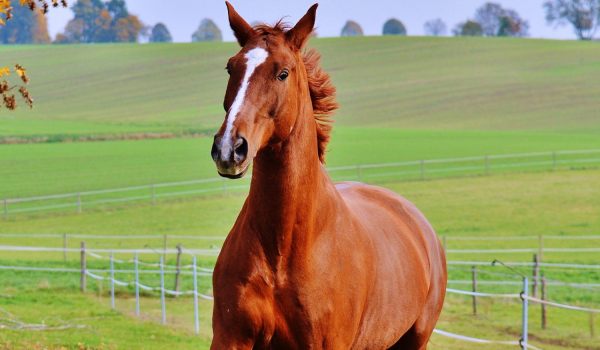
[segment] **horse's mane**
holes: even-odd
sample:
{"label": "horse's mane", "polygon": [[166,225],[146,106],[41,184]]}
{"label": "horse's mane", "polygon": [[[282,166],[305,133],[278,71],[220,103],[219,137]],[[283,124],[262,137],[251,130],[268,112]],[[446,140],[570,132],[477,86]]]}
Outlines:
{"label": "horse's mane", "polygon": [[[325,163],[325,157],[326,147],[329,141],[333,122],[332,115],[338,107],[336,99],[336,89],[332,82],[328,73],[323,70],[320,64],[320,54],[314,49],[310,49],[303,52],[302,58],[306,69],[308,80],[310,95],[312,103],[314,118],[316,122],[318,149],[318,155],[321,162]],[[271,26],[264,24],[259,24],[253,27],[259,35],[267,37],[270,35],[284,35],[287,30],[289,30],[289,26],[280,20],[275,25]]]}

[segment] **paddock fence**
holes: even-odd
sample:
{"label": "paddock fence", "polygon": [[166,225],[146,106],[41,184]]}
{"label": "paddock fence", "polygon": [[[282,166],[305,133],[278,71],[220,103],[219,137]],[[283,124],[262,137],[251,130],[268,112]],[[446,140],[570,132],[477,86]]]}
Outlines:
{"label": "paddock fence", "polygon": [[[115,253],[124,254],[129,254],[132,250],[125,250],[87,249],[83,242],[79,251],[81,258],[81,268],[36,267],[26,266],[0,266],[1,271],[71,274],[80,275],[80,286],[82,293],[87,291],[88,278],[98,281],[105,281],[109,283],[110,307],[116,309],[116,292],[118,288],[122,292],[132,292],[135,296],[135,315],[140,318],[141,312],[141,293],[150,293],[145,296],[158,296],[160,300],[160,324],[167,324],[167,297],[190,296],[194,311],[192,320],[196,334],[200,334],[200,315],[199,300],[213,301],[212,295],[200,291],[198,287],[199,278],[212,276],[212,269],[197,266],[197,258],[194,251],[185,252],[180,248],[169,250],[167,254],[190,254],[193,263],[187,265],[181,264],[179,258],[176,265],[169,265],[165,263],[161,254],[157,262],[151,262],[147,259],[142,261],[139,256],[145,254],[151,254],[156,252],[145,250],[136,250],[130,259],[115,259]],[[519,339],[508,339],[500,340],[479,338],[467,335],[453,333],[440,329],[434,331],[437,335],[454,339],[460,341],[483,344],[498,344],[512,346],[516,348],[537,350],[541,348],[531,344],[529,340],[529,308],[531,303],[542,305],[543,311],[547,307],[557,308],[596,315],[600,313],[600,309],[560,303],[542,298],[535,297],[529,294],[529,278],[524,276],[519,284],[523,287],[518,291],[510,293],[489,293],[447,287],[447,293],[474,298],[486,298],[518,301],[521,305],[521,331]],[[87,268],[88,257],[108,262],[108,268],[98,269]],[[141,281],[141,275],[159,275],[159,285],[152,285]],[[180,289],[178,280],[181,276],[191,278],[191,289]],[[167,288],[165,282],[165,275],[177,275],[175,287],[171,289]],[[116,278],[117,274],[124,276],[133,276],[130,278]],[[503,284],[509,281],[494,281],[496,283]],[[449,285],[459,282],[450,280]],[[199,254],[208,254],[212,253],[203,251]],[[142,265],[148,269],[141,269]]]}
{"label": "paddock fence", "polygon": [[[196,332],[200,329],[199,302],[209,303],[211,299],[211,285],[212,267],[224,237],[219,235],[199,236],[184,234],[163,235],[37,234],[0,234],[0,251],[5,258],[5,266],[0,265],[0,272],[47,274],[59,273],[79,275],[80,290],[89,292],[88,284],[92,281],[108,284],[111,307],[116,308],[115,295],[125,293],[135,296],[135,314],[139,316],[144,303],[140,303],[141,297],[160,298],[160,323],[167,323],[167,307],[169,298],[182,297],[181,302],[193,304],[194,316],[189,318]],[[481,299],[519,301],[522,313],[527,313],[531,304],[539,305],[541,312],[541,328],[546,330],[548,309],[555,308],[581,313],[589,317],[589,333],[594,338],[596,321],[600,309],[592,307],[600,292],[600,283],[595,283],[600,275],[600,264],[597,258],[600,235],[551,235],[495,236],[454,236],[441,237],[448,253],[448,272],[454,277],[449,280],[447,294],[471,299],[472,315],[486,311],[485,303],[481,309]],[[524,328],[519,339],[488,339],[436,329],[437,336],[451,338],[456,341],[483,344],[497,344],[524,349],[540,349],[529,341],[526,335],[528,331]],[[38,266],[13,266],[7,262],[32,253],[41,258]],[[547,288],[559,288],[566,302],[552,300],[548,296]],[[543,272],[562,272],[558,275],[575,281],[547,278]],[[570,295],[580,290],[586,298],[565,297],[565,291]],[[24,237],[27,244],[45,242],[49,246],[22,246]],[[529,316],[523,316],[520,327],[529,327]],[[43,266],[48,263],[59,264],[62,256],[65,267]],[[574,254],[575,261],[564,260],[564,253]],[[497,256],[507,257],[505,261],[490,261]],[[558,254],[560,261],[551,261],[552,254]],[[532,255],[533,259],[523,262],[522,257]],[[149,246],[139,247],[148,242],[156,243]],[[463,259],[466,253],[475,259]],[[577,257],[591,255],[578,261]],[[181,243],[191,244],[184,248]],[[205,311],[209,304],[203,304]],[[174,282],[173,287],[165,286]],[[202,266],[198,265],[199,256]]]}
{"label": "paddock fence", "polygon": [[[439,159],[429,159],[401,162],[373,164],[360,164],[347,166],[331,167],[327,169],[332,178],[337,181],[348,180],[356,180],[365,182],[420,181],[431,179],[451,177],[488,175],[498,173],[521,171],[536,171],[564,169],[576,169],[600,166],[600,149],[589,150],[568,150],[547,152],[522,153]],[[0,199],[2,216],[6,218],[13,214],[47,211],[61,211],[70,210],[80,213],[86,209],[120,203],[145,201],[156,204],[159,199],[216,194],[227,194],[233,192],[246,191],[249,187],[250,181],[248,177],[232,182],[219,178],[199,179],[186,181],[159,183],[117,188],[95,190],[28,197]]]}

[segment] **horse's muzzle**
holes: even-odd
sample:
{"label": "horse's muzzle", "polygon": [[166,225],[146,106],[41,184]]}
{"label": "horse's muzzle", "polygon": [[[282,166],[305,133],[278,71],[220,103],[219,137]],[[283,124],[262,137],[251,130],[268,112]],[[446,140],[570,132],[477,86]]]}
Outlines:
{"label": "horse's muzzle", "polygon": [[211,156],[216,165],[219,174],[224,177],[234,179],[241,178],[247,171],[249,164],[247,160],[248,154],[248,141],[242,136],[238,136],[231,140],[224,139],[223,136],[215,135],[211,151]]}

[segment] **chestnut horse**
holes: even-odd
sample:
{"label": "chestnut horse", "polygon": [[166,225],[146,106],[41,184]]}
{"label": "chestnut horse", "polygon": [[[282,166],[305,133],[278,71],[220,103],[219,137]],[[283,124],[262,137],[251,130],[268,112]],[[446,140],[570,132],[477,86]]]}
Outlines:
{"label": "chestnut horse", "polygon": [[242,49],[228,61],[227,68],[230,76],[224,100],[225,120],[215,137],[211,154],[221,175],[230,178],[242,177],[252,162],[253,171],[249,195],[221,250],[214,272],[213,349],[425,349],[442,309],[447,278],[444,251],[433,229],[421,213],[408,201],[386,189],[358,183],[333,184],[323,164],[325,150],[331,127],[330,115],[336,109],[335,92],[328,75],[320,68],[318,53],[302,51],[313,30],[317,5],[312,6],[303,18],[289,31],[283,24],[250,26],[227,2],[230,24]]}

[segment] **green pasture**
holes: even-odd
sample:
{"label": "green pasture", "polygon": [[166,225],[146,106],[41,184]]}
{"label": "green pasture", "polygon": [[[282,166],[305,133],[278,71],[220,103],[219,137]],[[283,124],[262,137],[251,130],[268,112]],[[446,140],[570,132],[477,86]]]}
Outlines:
{"label": "green pasture", "polygon": [[[566,170],[528,173],[513,173],[485,176],[391,183],[383,184],[411,200],[424,212],[441,236],[513,236],[546,234],[583,235],[600,234],[600,170]],[[244,201],[244,194],[232,194],[212,197],[207,200],[194,198],[159,201],[156,206],[146,202],[136,205],[113,205],[102,209],[86,211],[80,214],[72,212],[12,216],[1,222],[0,233],[60,233],[137,235],[142,234],[192,234],[208,236],[226,235]],[[449,240],[450,248],[465,243]],[[28,244],[28,238],[23,238],[14,244]],[[158,239],[157,246],[162,246],[162,242]]]}
{"label": "green pasture", "polygon": [[[597,43],[541,40],[464,38],[371,37],[312,40],[311,45],[322,53],[324,66],[332,75],[341,105],[327,159],[328,167],[504,154],[600,148],[600,111],[597,107],[600,48]],[[225,62],[237,49],[234,43],[166,45],[0,46],[2,63],[21,63],[28,68],[36,108],[14,112],[0,110],[0,143],[0,176],[0,198],[25,197],[216,177],[209,153],[213,132],[223,120],[222,99],[226,83]],[[492,161],[488,172],[481,160],[461,164],[477,170],[442,173],[436,164],[427,164],[423,182],[416,164],[410,176],[386,175],[354,168],[331,175],[337,179],[359,179],[390,188],[417,204],[446,243],[449,260],[531,262],[533,253],[456,253],[451,250],[470,249],[538,248],[538,235],[565,236],[568,240],[544,239],[544,248],[600,247],[599,238],[575,238],[600,234],[600,172],[598,162],[565,164],[510,168],[502,161]],[[117,311],[110,311],[107,282],[88,281],[88,293],[79,293],[79,273],[0,272],[0,318],[54,326],[75,325],[83,327],[41,332],[0,329],[0,349],[207,349],[210,342],[210,302],[201,302],[201,335],[194,336],[191,298],[167,298],[168,326],[161,326],[159,299],[155,293],[142,293],[142,319],[135,319],[132,288],[117,288]],[[0,219],[0,245],[63,247],[62,234],[68,233],[67,248],[77,248],[83,240],[88,248],[152,249],[157,252],[140,257],[147,262],[157,262],[162,248],[167,247],[218,249],[243,203],[245,191],[231,189],[242,182],[222,181],[229,188],[206,196],[194,195],[129,203],[86,206],[79,215],[74,207],[52,212],[16,213]],[[519,338],[520,312],[518,301],[480,300],[480,315],[471,316],[470,297],[450,295],[438,327],[451,332],[491,339],[514,340]],[[540,330],[538,306],[530,308],[531,342],[544,349],[599,349],[600,316],[595,318],[596,336],[590,336],[588,314],[550,309],[548,330]],[[79,268],[79,253],[1,252],[0,265]],[[550,287],[548,296],[554,301],[597,308],[600,303],[598,288]],[[543,269],[548,280],[576,283],[600,283],[600,270]],[[598,252],[544,253],[544,262],[600,264]],[[479,266],[480,281],[520,281],[518,274],[500,266]],[[434,335],[430,349],[484,349],[482,345],[460,342]],[[470,281],[471,266],[449,266],[450,280]],[[519,293],[520,286],[481,285],[480,291]],[[108,260],[89,257],[89,269],[108,269]],[[75,142],[89,137],[137,139],[124,141]],[[200,277],[200,292],[211,293],[211,277]],[[199,267],[213,267],[215,255],[200,256]],[[158,275],[144,275],[143,283],[158,286]],[[190,275],[184,275],[182,289],[191,289]],[[35,238],[26,234],[59,234],[55,237]],[[40,142],[28,144],[8,144],[16,139]],[[469,242],[460,237],[496,237]],[[174,275],[168,273],[165,286],[172,288]],[[145,140],[146,133],[170,138]],[[119,273],[116,278],[131,281],[131,274]],[[186,238],[182,235],[211,236],[203,240]],[[515,272],[531,275],[531,269],[526,266]],[[455,283],[452,288],[469,289],[469,284]],[[130,260],[131,254],[119,254],[116,258]],[[167,264],[175,264],[175,255],[168,256]],[[183,254],[183,264],[190,264],[190,256]],[[485,346],[485,349],[507,349],[503,346]],[[107,235],[115,238],[97,238],[92,235]],[[503,239],[530,236],[524,240]]]}
{"label": "green pasture", "polygon": [[[190,297],[167,298],[167,326],[160,326],[160,306],[158,297],[145,295],[141,299],[141,318],[135,316],[135,302],[131,291],[125,291],[121,288],[117,289],[116,311],[111,311],[107,291],[108,285],[104,283],[102,291],[93,290],[84,295],[70,288],[58,287],[52,278],[30,276],[29,281],[35,283],[32,287],[19,289],[3,289],[4,294],[0,299],[0,307],[23,322],[38,323],[42,322],[51,327],[70,325],[82,327],[56,331],[35,332],[4,330],[0,333],[1,349],[32,349],[36,346],[46,349],[80,349],[82,345],[87,349],[163,349],[167,347],[181,349],[208,349],[211,331],[210,324],[211,302],[200,301],[200,336],[193,335],[193,322],[192,301]],[[494,300],[481,298],[478,302],[478,316],[472,316],[471,297],[449,295],[438,328],[449,332],[496,340],[518,340],[520,335],[520,300]],[[556,309],[548,309],[548,329],[542,330],[540,323],[540,307],[531,304],[529,322],[530,342],[544,349],[597,349],[598,335],[591,336],[589,332],[589,316],[585,313]],[[512,348],[507,346],[471,344],[434,335],[430,344],[432,349],[490,349],[495,350]]]}
{"label": "green pasture", "polygon": [[[575,236],[598,234],[600,206],[600,170],[522,173],[384,184],[415,202],[425,213],[441,236],[446,236],[448,249],[481,249],[537,246],[537,234]],[[0,337],[0,343],[8,349],[28,348],[38,344],[51,348],[76,348],[80,342],[93,349],[130,348],[158,349],[167,346],[182,348],[208,348],[210,333],[210,302],[201,302],[201,336],[194,337],[192,300],[188,297],[167,298],[168,327],[159,326],[160,308],[157,294],[143,293],[141,320],[135,319],[132,287],[117,287],[117,312],[110,311],[107,282],[96,282],[88,277],[88,294],[79,294],[79,273],[50,274],[46,273],[1,271],[0,307],[27,322],[45,322],[49,325],[79,324],[85,328],[46,332],[4,331]],[[157,263],[163,243],[161,235],[172,235],[167,244],[172,249],[178,242],[189,248],[214,248],[229,228],[243,201],[243,193],[225,196],[160,201],[155,205],[126,205],[95,209],[81,214],[19,215],[1,223],[0,233],[55,233],[76,232],[81,234],[134,235],[158,234],[156,238],[143,240],[79,238],[68,241],[68,247],[78,247],[81,239],[91,248],[155,248],[158,254],[143,255],[142,260]],[[447,331],[491,339],[518,340],[520,320],[519,301],[479,300],[479,316],[471,316],[470,297],[450,295],[438,327]],[[531,340],[544,349],[595,349],[599,336],[590,337],[588,315],[576,312],[550,309],[548,318],[549,330],[540,330],[539,307],[532,306],[530,320]],[[69,253],[65,263],[62,253],[3,253],[0,265],[79,268],[78,253]],[[592,307],[599,305],[597,289],[549,286],[549,297],[554,301]],[[600,283],[600,271],[546,268],[544,272],[548,279],[578,283]],[[479,268],[479,281],[520,281],[520,277],[508,269],[488,266]],[[62,238],[30,238],[17,236],[10,238],[2,237],[2,244],[62,247]],[[565,253],[559,255],[545,254],[545,261],[599,264],[598,254]],[[511,261],[531,261],[531,254],[502,255],[494,254],[465,256],[449,254],[449,260],[467,259],[491,262],[495,258]],[[480,349],[482,345],[462,343],[434,335],[431,345],[432,349]],[[544,247],[598,247],[598,237],[585,240],[545,240]],[[449,266],[450,280],[470,280],[470,266]],[[494,238],[488,241],[461,241],[464,236],[535,237],[521,242]],[[483,284],[479,288],[480,292],[517,293],[521,286],[492,286]],[[108,269],[108,261],[89,257],[87,265],[92,269]],[[176,235],[183,233],[212,236],[209,240],[185,240]],[[200,277],[200,292],[210,293],[210,277]],[[142,282],[154,286],[159,284],[158,275],[142,275]],[[214,256],[200,258],[199,265],[207,267],[214,263]],[[182,290],[191,289],[190,275],[183,275]],[[132,274],[118,273],[116,278],[127,281],[133,280]],[[168,273],[165,286],[173,288],[173,275]],[[452,284],[452,288],[469,289],[470,285]],[[117,268],[132,269],[132,264],[117,264]],[[519,273],[530,274],[530,268],[518,268]],[[129,259],[133,256],[122,254],[116,258]],[[189,257],[184,255],[183,265],[189,263]],[[175,264],[172,254],[166,263]],[[505,349],[491,345],[489,349]]]}
{"label": "green pasture", "polygon": [[[212,138],[178,138],[157,140],[0,145],[0,199],[74,192],[216,177],[217,175],[210,153]],[[523,131],[461,131],[457,130],[439,131],[346,127],[338,127],[335,131],[329,149],[327,163],[328,167],[445,158],[563,150],[600,149],[600,134],[591,132]],[[353,174],[340,174],[339,180],[347,178]]]}
{"label": "green pasture", "polygon": [[[595,74],[599,68],[600,50],[595,42],[508,39],[391,37],[313,39],[310,45],[322,52],[324,68],[330,72],[337,87],[341,108],[336,118],[340,125],[400,127],[409,129],[474,130],[600,130],[597,97],[600,91]],[[21,109],[15,113],[0,113],[0,135],[27,137],[45,135],[88,135],[151,132],[183,132],[212,130],[223,118],[222,100],[226,83],[225,63],[238,49],[235,43],[196,43],[196,44],[25,46],[1,46],[0,55],[6,64],[19,62],[28,68],[32,81],[30,89],[37,102],[33,111]]]}
{"label": "green pasture", "polygon": [[[322,52],[324,68],[331,72],[341,104],[328,157],[328,165],[333,166],[508,153],[600,148],[600,113],[596,107],[599,89],[594,73],[600,53],[596,43],[562,41],[465,38],[420,38],[372,37],[363,38],[315,39],[310,44]],[[237,49],[233,42],[165,45],[1,46],[0,54],[5,62],[18,61],[29,69],[32,93],[37,102],[34,110],[0,111],[0,139],[23,138],[47,138],[49,143],[0,146],[0,198],[43,195],[212,177],[216,175],[209,154],[211,137],[181,138],[176,136],[191,133],[211,135],[223,119],[222,102],[227,76],[223,68],[225,62]],[[120,135],[143,137],[140,133],[173,133],[174,139],[94,142],[61,142],[73,137]]]}

